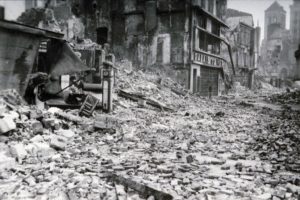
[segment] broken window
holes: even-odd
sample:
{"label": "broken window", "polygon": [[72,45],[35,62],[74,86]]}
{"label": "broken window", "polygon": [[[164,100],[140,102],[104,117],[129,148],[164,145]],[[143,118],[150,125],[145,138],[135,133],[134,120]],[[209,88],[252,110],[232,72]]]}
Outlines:
{"label": "broken window", "polygon": [[[199,38],[197,39],[195,39],[195,44],[196,48],[194,49],[199,49],[203,51],[206,51],[210,53],[219,55],[220,53],[220,40],[212,35],[198,29],[196,29],[195,33],[195,37]],[[197,46],[198,45],[200,46]]]}
{"label": "broken window", "polygon": [[162,34],[164,35],[160,35],[157,40],[157,51],[156,62],[159,63],[163,63],[165,64],[170,63],[170,35],[168,34]]}
{"label": "broken window", "polygon": [[204,29],[206,29],[207,25],[206,26],[207,22],[207,17],[202,13],[197,12],[195,16],[194,21],[195,26],[198,26]]}
{"label": "broken window", "polygon": [[5,17],[5,11],[4,7],[0,6],[0,19],[4,19]]}
{"label": "broken window", "polygon": [[211,20],[207,18],[206,30],[209,32],[212,32],[212,21]]}
{"label": "broken window", "polygon": [[209,0],[208,3],[208,11],[213,14],[214,12],[214,0]]}
{"label": "broken window", "polygon": [[204,8],[207,6],[204,4],[206,4],[206,0],[201,0],[201,7]]}
{"label": "broken window", "polygon": [[108,28],[106,27],[99,27],[99,29],[98,27],[96,31],[97,33],[97,42],[98,44],[103,45],[108,42]]}
{"label": "broken window", "polygon": [[216,23],[213,23],[212,26],[212,33],[218,36],[220,35],[220,25]]}
{"label": "broken window", "polygon": [[243,26],[242,25],[241,29],[238,39],[239,44],[247,46],[250,46],[251,38],[251,31],[247,29]]}
{"label": "broken window", "polygon": [[207,41],[205,32],[203,32],[199,31],[199,48],[204,51],[207,51]]}
{"label": "broken window", "polygon": [[157,43],[157,59],[156,57],[157,63],[162,63],[163,61],[163,40],[162,38],[158,38]]}

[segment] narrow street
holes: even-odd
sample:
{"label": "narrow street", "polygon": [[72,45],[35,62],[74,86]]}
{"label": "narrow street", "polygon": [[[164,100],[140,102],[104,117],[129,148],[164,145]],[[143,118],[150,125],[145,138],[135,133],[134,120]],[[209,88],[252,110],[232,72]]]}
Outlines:
{"label": "narrow street", "polygon": [[300,200],[300,0],[95,0],[0,0],[0,200]]}
{"label": "narrow street", "polygon": [[[171,91],[172,83],[167,80],[162,84],[155,84],[156,76],[138,71],[120,77],[118,84],[123,90],[142,93],[177,111],[163,111],[148,105],[141,105],[133,101],[118,97],[115,110],[111,115],[111,121],[118,124],[113,128],[96,130],[97,115],[93,120],[75,115],[75,111],[64,111],[54,108],[41,111],[24,106],[6,114],[17,116],[17,129],[6,136],[1,136],[1,160],[0,164],[1,172],[0,199],[147,199],[151,199],[142,186],[150,187],[156,191],[171,195],[176,199],[297,199],[300,192],[299,127],[299,112],[287,109],[275,110],[254,105],[257,99],[262,100],[261,95],[248,91],[238,94],[231,94],[210,99],[191,95],[181,97]],[[111,174],[126,179],[127,186],[113,184],[109,178]],[[53,142],[57,136],[59,142]],[[132,186],[137,188],[130,190]]]}

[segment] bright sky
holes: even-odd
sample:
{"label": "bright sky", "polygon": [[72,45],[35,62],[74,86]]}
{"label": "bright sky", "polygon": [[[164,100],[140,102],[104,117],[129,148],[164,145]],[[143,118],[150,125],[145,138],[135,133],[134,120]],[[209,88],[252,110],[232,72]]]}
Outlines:
{"label": "bright sky", "polygon": [[[253,15],[255,25],[257,25],[257,21],[259,20],[259,24],[262,29],[261,32],[261,39],[263,39],[264,29],[264,11],[276,0],[228,0],[228,4],[227,7],[245,12],[250,13]],[[283,6],[286,12],[287,12],[286,19],[286,23],[287,27],[285,28],[289,29],[290,23],[290,5],[293,4],[293,0],[277,0],[278,3]]]}
{"label": "bright sky", "polygon": [[25,0],[0,0],[0,5],[5,7],[5,19],[10,20],[16,20],[19,16],[21,13],[25,11]]}

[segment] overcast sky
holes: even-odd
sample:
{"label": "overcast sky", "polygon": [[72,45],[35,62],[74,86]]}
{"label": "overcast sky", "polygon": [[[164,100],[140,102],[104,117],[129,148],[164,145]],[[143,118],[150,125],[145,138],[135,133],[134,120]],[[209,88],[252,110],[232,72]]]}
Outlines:
{"label": "overcast sky", "polygon": [[[263,37],[264,29],[264,11],[276,0],[228,0],[228,8],[231,8],[249,13],[253,15],[255,25],[257,25],[257,21],[259,21],[259,24],[262,29],[261,34],[261,40],[264,36]],[[277,0],[278,3],[283,6],[285,10],[287,13],[287,21],[286,23],[287,27],[285,28],[289,29],[290,23],[289,18],[290,20],[290,6],[293,2],[293,0]]]}

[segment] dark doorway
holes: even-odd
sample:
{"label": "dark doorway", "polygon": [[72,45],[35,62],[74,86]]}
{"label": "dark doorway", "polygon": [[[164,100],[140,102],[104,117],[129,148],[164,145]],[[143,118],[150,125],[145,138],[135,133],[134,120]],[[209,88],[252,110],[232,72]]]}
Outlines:
{"label": "dark doorway", "polygon": [[198,91],[197,86],[197,69],[193,69],[193,93],[196,93]]}
{"label": "dark doorway", "polygon": [[163,61],[163,38],[159,37],[157,41],[157,56],[156,60],[157,58],[157,63],[162,63]]}
{"label": "dark doorway", "polygon": [[96,29],[97,33],[97,43],[101,45],[103,45],[108,42],[108,28],[106,27],[100,27]]}
{"label": "dark doorway", "polygon": [[5,19],[5,11],[4,7],[0,6],[0,19],[3,19],[1,20]]}

